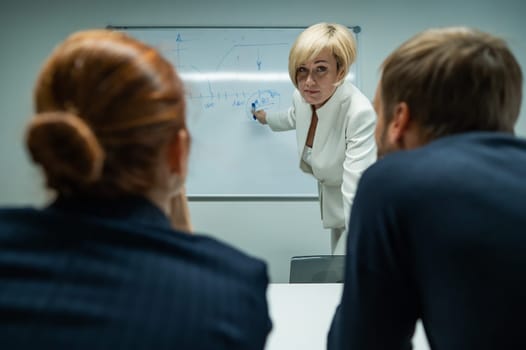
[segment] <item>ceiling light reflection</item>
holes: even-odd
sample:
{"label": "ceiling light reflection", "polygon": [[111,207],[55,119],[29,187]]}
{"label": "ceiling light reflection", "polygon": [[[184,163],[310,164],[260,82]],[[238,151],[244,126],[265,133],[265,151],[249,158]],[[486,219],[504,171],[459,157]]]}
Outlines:
{"label": "ceiling light reflection", "polygon": [[271,72],[263,73],[254,73],[232,72],[203,72],[197,73],[180,73],[181,78],[186,81],[196,82],[225,81],[243,81],[247,82],[254,81],[290,81],[288,73]]}

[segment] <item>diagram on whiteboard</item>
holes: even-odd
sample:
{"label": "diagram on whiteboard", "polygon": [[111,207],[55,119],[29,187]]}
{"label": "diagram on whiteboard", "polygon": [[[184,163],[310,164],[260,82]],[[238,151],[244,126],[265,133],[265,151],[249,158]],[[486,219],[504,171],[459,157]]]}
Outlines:
{"label": "diagram on whiteboard", "polygon": [[[187,99],[195,115],[210,113],[214,110],[222,112],[229,110],[228,114],[239,116],[244,115],[249,117],[252,104],[267,110],[274,110],[287,107],[281,105],[281,95],[292,93],[293,88],[288,75],[287,66],[288,51],[291,43],[267,32],[244,33],[225,29],[221,30],[210,30],[185,32],[177,32],[174,39],[160,42],[156,45],[174,65],[189,88],[187,92]],[[206,53],[204,57],[195,53]],[[289,41],[295,38],[291,37]]]}
{"label": "diagram on whiteboard", "polygon": [[316,181],[299,170],[299,162],[294,131],[277,133],[253,120],[251,110],[253,105],[258,109],[269,111],[287,110],[290,106],[294,89],[288,73],[288,56],[290,47],[304,28],[144,28],[126,30],[129,34],[154,46],[173,64],[185,84],[187,108],[187,124],[192,137],[192,146],[187,184],[188,195],[225,196],[312,196],[317,194]]}

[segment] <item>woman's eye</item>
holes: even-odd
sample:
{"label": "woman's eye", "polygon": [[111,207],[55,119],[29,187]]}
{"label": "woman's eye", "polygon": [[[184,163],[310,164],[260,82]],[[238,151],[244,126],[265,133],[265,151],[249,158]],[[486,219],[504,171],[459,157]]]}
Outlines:
{"label": "woman's eye", "polygon": [[298,73],[304,73],[306,72],[306,68],[303,67],[299,67],[297,70]]}
{"label": "woman's eye", "polygon": [[323,66],[320,66],[316,67],[316,72],[320,73],[323,72],[327,71],[327,67]]}

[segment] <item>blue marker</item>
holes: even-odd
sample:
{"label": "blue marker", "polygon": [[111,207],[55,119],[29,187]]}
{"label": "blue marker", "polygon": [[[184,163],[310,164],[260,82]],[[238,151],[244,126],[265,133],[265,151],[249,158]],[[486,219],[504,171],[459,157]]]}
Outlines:
{"label": "blue marker", "polygon": [[[256,104],[254,101],[251,105],[252,107],[252,111],[255,112],[256,108]],[[255,115],[253,113],[253,119],[255,120],[257,119]]]}

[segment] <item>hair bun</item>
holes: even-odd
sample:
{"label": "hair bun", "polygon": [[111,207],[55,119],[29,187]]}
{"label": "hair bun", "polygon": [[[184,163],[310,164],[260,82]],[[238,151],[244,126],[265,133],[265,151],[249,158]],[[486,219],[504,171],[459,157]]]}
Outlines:
{"label": "hair bun", "polygon": [[73,189],[77,189],[94,182],[100,178],[104,161],[104,152],[99,142],[91,129],[81,118],[66,112],[50,112],[37,114],[29,124],[26,135],[26,143],[32,158],[34,162],[41,165],[46,174],[48,186],[63,193]]}

